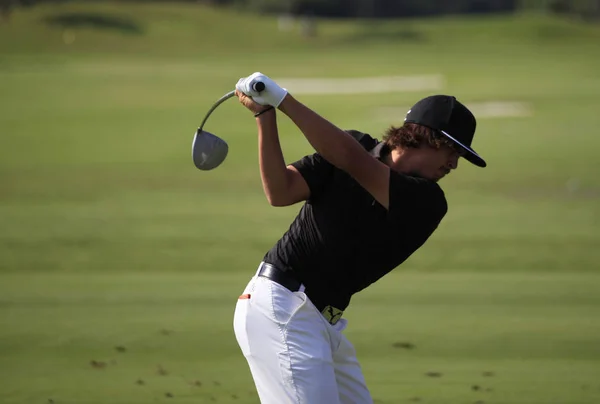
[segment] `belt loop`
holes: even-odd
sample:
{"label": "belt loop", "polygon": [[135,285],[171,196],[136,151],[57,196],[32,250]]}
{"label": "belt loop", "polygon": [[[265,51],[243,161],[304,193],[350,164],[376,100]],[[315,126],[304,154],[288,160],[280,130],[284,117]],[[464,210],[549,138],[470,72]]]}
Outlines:
{"label": "belt loop", "polygon": [[264,262],[265,261],[261,261],[259,265],[258,266],[257,270],[255,274],[255,277],[258,277],[259,273],[263,266]]}
{"label": "belt loop", "polygon": [[299,292],[300,292],[304,293],[305,289],[306,289],[304,284],[301,284],[299,288]]}

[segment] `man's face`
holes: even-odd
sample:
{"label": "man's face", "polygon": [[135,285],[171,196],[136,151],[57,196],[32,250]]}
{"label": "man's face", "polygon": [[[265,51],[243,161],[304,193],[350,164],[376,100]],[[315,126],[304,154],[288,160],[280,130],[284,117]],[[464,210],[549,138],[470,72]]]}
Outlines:
{"label": "man's face", "polygon": [[461,154],[460,148],[443,145],[438,149],[426,146],[416,149],[410,149],[406,150],[408,158],[406,162],[409,163],[409,170],[421,177],[429,179],[437,182],[445,176],[452,170],[457,168],[459,158]]}

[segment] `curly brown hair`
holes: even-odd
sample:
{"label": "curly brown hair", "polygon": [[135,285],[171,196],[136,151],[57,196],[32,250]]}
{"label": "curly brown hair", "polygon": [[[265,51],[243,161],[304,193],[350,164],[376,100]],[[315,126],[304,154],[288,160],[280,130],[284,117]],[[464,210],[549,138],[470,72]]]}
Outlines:
{"label": "curly brown hair", "polygon": [[386,130],[382,138],[389,150],[397,148],[419,148],[423,146],[427,146],[435,149],[439,149],[443,146],[447,146],[454,149],[455,145],[452,141],[436,131],[428,127],[413,123],[406,123],[400,127],[392,126]]}

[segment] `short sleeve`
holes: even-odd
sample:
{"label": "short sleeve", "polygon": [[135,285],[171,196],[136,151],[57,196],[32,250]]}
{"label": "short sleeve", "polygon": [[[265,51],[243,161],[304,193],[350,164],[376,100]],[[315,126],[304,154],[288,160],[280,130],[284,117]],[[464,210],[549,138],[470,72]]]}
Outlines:
{"label": "short sleeve", "polygon": [[[335,167],[319,154],[317,153],[306,156],[299,160],[290,164],[302,175],[310,190],[311,198],[318,198],[324,191],[328,183],[332,180],[335,169]],[[346,130],[346,132],[359,142],[364,148],[368,149],[376,144],[375,140],[367,134],[356,130]]]}
{"label": "short sleeve", "polygon": [[320,154],[316,153],[305,157],[290,164],[299,171],[306,182],[310,190],[310,194],[312,199],[319,197],[325,189],[327,184],[332,178],[335,167],[321,156]]}
{"label": "short sleeve", "polygon": [[417,217],[430,219],[435,226],[440,222],[447,212],[448,207],[444,193],[437,183],[423,178],[410,176],[390,170],[389,211],[390,215],[397,217]]}

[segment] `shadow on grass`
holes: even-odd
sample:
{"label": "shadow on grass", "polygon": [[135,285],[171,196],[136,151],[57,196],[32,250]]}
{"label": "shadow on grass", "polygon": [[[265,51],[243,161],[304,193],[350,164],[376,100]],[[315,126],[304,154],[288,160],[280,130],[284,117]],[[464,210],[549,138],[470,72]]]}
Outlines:
{"label": "shadow on grass", "polygon": [[143,31],[141,26],[130,18],[98,13],[65,13],[56,15],[45,17],[44,22],[49,25],[54,26],[58,26],[64,28],[88,28],[108,30],[114,30],[128,34],[141,34]]}

